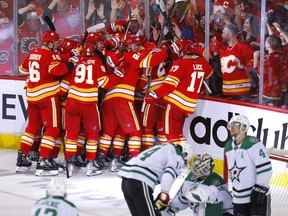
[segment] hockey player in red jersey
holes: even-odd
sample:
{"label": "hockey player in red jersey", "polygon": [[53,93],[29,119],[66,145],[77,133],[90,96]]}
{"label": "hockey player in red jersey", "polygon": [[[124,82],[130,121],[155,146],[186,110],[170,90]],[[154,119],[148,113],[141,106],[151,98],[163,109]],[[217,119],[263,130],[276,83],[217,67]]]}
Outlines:
{"label": "hockey player in red jersey", "polygon": [[88,161],[86,176],[90,176],[100,174],[102,174],[96,161],[95,162],[97,148],[99,131],[101,127],[99,112],[97,103],[98,99],[98,88],[106,85],[109,80],[104,66],[99,57],[95,55],[95,45],[88,44],[83,48],[83,53],[75,67],[70,84],[70,88],[68,92],[66,106],[65,123],[66,127],[65,146],[65,159],[67,160],[68,164],[69,175],[71,176],[73,167],[72,162],[73,157],[76,155],[77,149],[77,143],[82,123],[87,140],[86,149],[86,157]]}
{"label": "hockey player in red jersey", "polygon": [[[208,79],[212,74],[212,69],[208,63],[194,48],[192,43],[185,43],[184,47],[179,49],[182,57],[174,61],[170,70],[160,86],[149,92],[149,93],[145,98],[146,103],[155,103],[159,99],[166,103],[165,118],[164,123],[165,133],[169,142],[181,145],[186,142],[182,131],[185,118],[190,114],[194,112],[195,110],[198,98],[204,79]],[[181,47],[181,40],[178,47]]]}
{"label": "hockey player in red jersey", "polygon": [[123,62],[117,69],[123,71],[124,77],[119,79],[118,83],[105,95],[103,109],[103,131],[102,135],[100,139],[100,148],[101,152],[106,156],[110,148],[113,137],[117,135],[117,131],[123,131],[124,135],[129,137],[128,143],[129,153],[131,156],[135,156],[140,152],[141,146],[141,132],[138,117],[135,110],[134,103],[134,97],[135,89],[137,82],[140,77],[139,65],[143,57],[141,52],[139,48],[140,43],[139,38],[133,36],[129,36],[126,41],[126,42],[130,49],[124,56]]}
{"label": "hockey player in red jersey", "polygon": [[[164,125],[160,123],[162,123],[164,119],[163,116],[165,109],[165,105],[158,102],[157,104],[149,104],[143,103],[142,108],[143,113],[142,118],[142,150],[145,150],[153,146],[158,142],[163,142],[167,141],[164,132]],[[160,48],[156,48],[152,49],[142,61],[139,68],[143,68],[147,72],[141,75],[144,79],[144,83],[146,83],[146,92],[154,88],[161,83],[161,82],[165,77],[166,73],[166,69],[165,67],[168,61],[169,49],[167,46],[163,46]]]}
{"label": "hockey player in red jersey", "polygon": [[249,66],[252,66],[253,58],[253,52],[252,48],[248,45],[237,40],[238,29],[235,24],[229,24],[224,27],[222,35],[223,40],[229,45],[224,50],[220,52],[221,70],[223,74],[223,94],[226,96],[237,96],[235,97],[244,96],[249,94],[251,85],[249,77]]}
{"label": "hockey player in red jersey", "polygon": [[55,32],[50,31],[43,34],[43,43],[42,47],[32,51],[19,68],[21,73],[28,74],[27,87],[28,115],[28,123],[25,130],[25,134],[21,138],[21,151],[18,152],[17,165],[17,171],[20,171],[30,166],[31,164],[27,159],[28,154],[34,141],[35,136],[39,134],[39,130],[41,130],[42,126],[45,128],[40,145],[40,158],[36,168],[36,175],[53,175],[58,174],[58,167],[52,165],[49,159],[52,159],[52,152],[55,145],[55,140],[59,135],[59,113],[58,93],[59,91],[59,77],[69,72],[69,65],[63,63],[58,55],[55,54],[54,51],[56,44],[59,39],[59,35]]}

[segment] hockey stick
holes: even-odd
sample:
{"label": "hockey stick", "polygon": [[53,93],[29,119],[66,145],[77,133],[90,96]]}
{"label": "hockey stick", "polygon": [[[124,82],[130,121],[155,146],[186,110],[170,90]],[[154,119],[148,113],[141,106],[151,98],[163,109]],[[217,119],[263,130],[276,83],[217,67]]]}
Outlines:
{"label": "hockey stick", "polygon": [[185,168],[184,168],[180,174],[174,181],[169,191],[169,196],[171,202],[175,197],[180,189],[184,183],[186,179],[189,175],[191,173],[191,169],[187,167]]}
{"label": "hockey stick", "polygon": [[68,161],[66,159],[66,168],[65,166],[66,176],[68,180],[70,178],[68,165]]}
{"label": "hockey stick", "polygon": [[56,32],[56,28],[54,24],[50,18],[49,16],[44,16],[43,19],[48,26],[50,30],[51,31]]}
{"label": "hockey stick", "polygon": [[203,80],[204,85],[207,91],[211,96],[212,92],[212,91],[209,86],[206,80]]}

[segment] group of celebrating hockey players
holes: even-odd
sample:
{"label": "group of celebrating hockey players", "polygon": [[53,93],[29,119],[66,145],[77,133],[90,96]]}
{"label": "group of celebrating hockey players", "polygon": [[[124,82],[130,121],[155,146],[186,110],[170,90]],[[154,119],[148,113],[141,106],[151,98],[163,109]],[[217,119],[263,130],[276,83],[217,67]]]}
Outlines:
{"label": "group of celebrating hockey players", "polygon": [[[185,140],[182,133],[182,127],[186,116],[194,111],[203,81],[212,74],[212,70],[203,56],[203,48],[189,40],[163,40],[157,47],[155,43],[147,41],[142,37],[136,35],[137,31],[132,26],[137,27],[137,21],[130,20],[129,23],[117,22],[101,31],[88,33],[81,44],[76,41],[65,38],[59,43],[59,35],[54,31],[48,31],[43,34],[41,47],[33,50],[19,67],[20,72],[28,75],[26,90],[28,105],[28,122],[24,134],[21,139],[21,150],[18,155],[17,166],[18,171],[31,166],[28,153],[38,151],[40,156],[36,169],[36,175],[53,175],[58,174],[59,165],[55,162],[62,142],[64,141],[65,158],[71,175],[75,161],[79,162],[80,158],[87,160],[87,176],[100,174],[111,150],[114,157],[112,170],[117,170],[117,164],[125,152],[128,158],[138,155],[142,151],[156,144],[168,141],[175,144],[181,145]],[[128,151],[123,151],[126,144]]]}

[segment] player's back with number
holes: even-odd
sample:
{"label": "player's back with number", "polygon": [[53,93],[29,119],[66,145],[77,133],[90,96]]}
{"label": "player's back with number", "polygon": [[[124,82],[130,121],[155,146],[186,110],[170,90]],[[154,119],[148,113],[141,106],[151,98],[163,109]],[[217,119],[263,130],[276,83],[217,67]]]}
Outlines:
{"label": "player's back with number", "polygon": [[[195,55],[187,55],[182,58],[177,60],[173,62],[173,64],[164,81],[164,84],[160,88],[155,90],[158,96],[163,95],[165,101],[176,106],[185,112],[190,113],[194,112],[197,101],[204,79],[208,79],[212,74],[213,70],[208,63],[203,57]],[[169,93],[167,96],[167,91]]]}
{"label": "player's back with number", "polygon": [[204,58],[199,56],[188,56],[183,58],[176,61],[175,60],[174,66],[175,67],[171,69],[171,74],[175,73],[175,76],[179,78],[180,82],[176,90],[177,90],[189,97],[195,99],[197,99],[199,94],[200,93],[203,82],[205,79],[209,78],[212,73],[212,68]]}
{"label": "player's back with number", "polygon": [[62,197],[54,196],[49,196],[44,198],[37,201],[33,207],[32,212],[32,216],[44,216],[48,215],[55,216],[79,216],[78,211],[75,205]]}
{"label": "player's back with number", "polygon": [[105,86],[109,80],[108,76],[105,72],[105,68],[101,61],[98,57],[81,57],[78,64],[74,68],[74,70],[69,79],[70,85],[70,89],[68,93],[68,97],[79,101],[86,102],[94,102],[98,100],[98,87],[105,87]]}
{"label": "player's back with number", "polygon": [[[155,185],[159,183],[164,181],[164,173],[170,175],[174,178],[176,178],[180,172],[180,171],[184,166],[184,161],[181,155],[176,153],[177,151],[173,145],[169,144],[163,145],[157,145],[153,147],[142,152],[138,156],[131,159],[120,169],[119,175],[128,178],[137,179],[137,180],[146,182],[153,189]],[[171,186],[170,183],[169,181],[169,186]],[[164,189],[169,189],[168,187]]]}
{"label": "player's back with number", "polygon": [[29,55],[23,62],[19,68],[20,72],[25,73],[23,74],[28,74],[27,85],[27,101],[37,101],[41,100],[50,96],[54,96],[58,92],[59,88],[59,77],[64,74],[68,72],[66,65],[61,62],[61,58],[57,55],[52,52],[51,50],[43,48],[39,48],[32,51]]}

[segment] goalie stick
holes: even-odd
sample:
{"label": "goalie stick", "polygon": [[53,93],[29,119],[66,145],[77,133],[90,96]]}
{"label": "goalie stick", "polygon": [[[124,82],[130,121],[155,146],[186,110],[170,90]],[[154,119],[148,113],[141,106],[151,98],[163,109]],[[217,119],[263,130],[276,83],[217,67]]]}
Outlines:
{"label": "goalie stick", "polygon": [[174,181],[169,191],[169,196],[171,202],[175,197],[180,189],[184,183],[186,179],[189,175],[191,171],[191,169],[187,167],[185,168],[184,168],[180,174]]}

